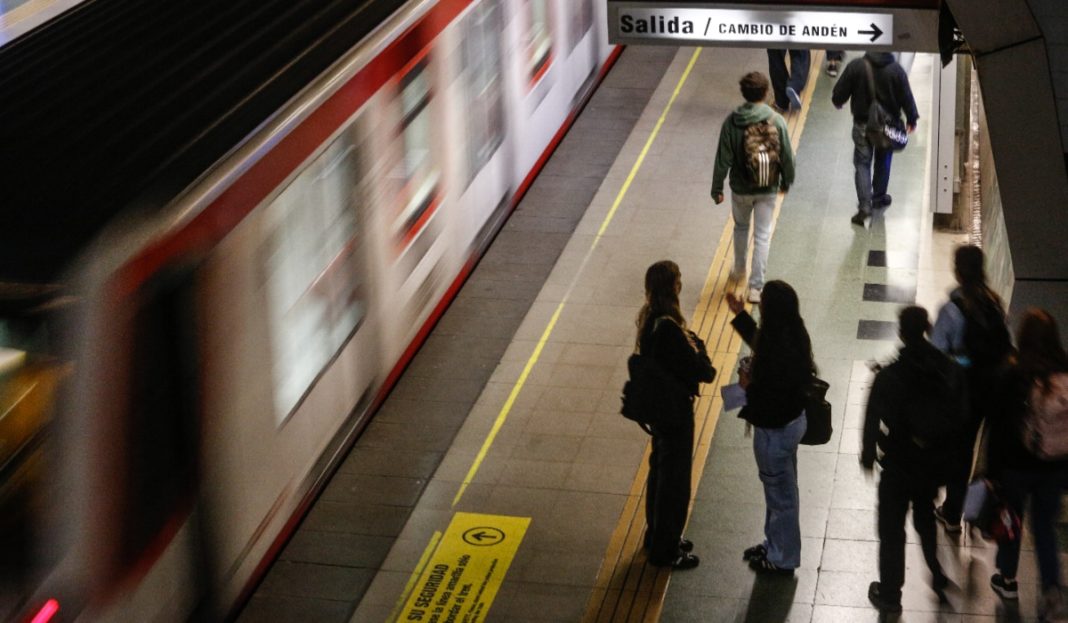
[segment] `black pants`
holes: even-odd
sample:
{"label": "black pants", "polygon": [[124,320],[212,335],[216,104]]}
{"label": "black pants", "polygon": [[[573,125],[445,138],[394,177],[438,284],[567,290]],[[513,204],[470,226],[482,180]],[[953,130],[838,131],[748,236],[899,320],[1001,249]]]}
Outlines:
{"label": "black pants", "polygon": [[905,573],[905,521],[910,502],[913,508],[913,523],[919,536],[924,557],[928,567],[936,579],[944,575],[937,559],[937,538],[934,514],[934,500],[937,494],[936,481],[918,477],[890,467],[882,472],[878,490],[878,514],[880,591],[881,595],[892,601],[899,601]]}
{"label": "black pants", "polygon": [[[786,86],[793,88],[799,95],[807,83],[810,66],[810,50],[802,50],[768,49],[769,71],[775,103],[780,109],[789,109],[790,103],[786,93]],[[787,70],[786,59],[787,52],[790,58],[790,68]]]}
{"label": "black pants", "polygon": [[692,418],[688,423],[672,428],[654,428],[646,491],[646,516],[647,532],[645,541],[651,562],[664,565],[678,556],[680,539],[686,522],[690,497],[694,429]]}
{"label": "black pants", "polygon": [[842,61],[844,58],[844,51],[840,50],[826,50],[826,59],[829,61]]}
{"label": "black pants", "polygon": [[992,373],[980,372],[969,369],[967,380],[970,406],[969,423],[955,446],[951,465],[948,470],[946,484],[946,497],[943,504],[943,513],[950,521],[959,520],[971,472],[978,432],[984,419],[990,414],[990,405],[998,404],[992,388],[997,386],[996,378]]}

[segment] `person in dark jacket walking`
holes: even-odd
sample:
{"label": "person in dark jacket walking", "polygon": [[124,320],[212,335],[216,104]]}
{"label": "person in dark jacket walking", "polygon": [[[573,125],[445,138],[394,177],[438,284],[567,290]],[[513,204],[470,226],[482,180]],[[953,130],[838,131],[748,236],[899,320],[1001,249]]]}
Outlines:
{"label": "person in dark jacket walking", "polygon": [[964,366],[970,395],[970,410],[967,424],[951,454],[952,465],[946,482],[946,496],[942,505],[936,509],[936,517],[950,533],[959,533],[962,508],[973,461],[975,441],[983,420],[990,416],[998,399],[995,391],[1002,366],[1012,347],[1001,299],[987,284],[982,249],[973,245],[962,245],[954,252],[954,272],[959,285],[950,294],[949,301],[940,308],[931,336],[932,344]]}
{"label": "person in dark jacket walking", "polygon": [[899,335],[904,344],[896,360],[878,372],[873,382],[868,401],[863,431],[861,462],[865,469],[872,470],[877,459],[882,468],[878,491],[879,580],[869,586],[869,599],[882,613],[901,612],[901,591],[905,577],[905,521],[910,502],[913,510],[913,519],[926,563],[932,575],[932,587],[940,596],[949,583],[936,556],[937,540],[934,507],[942,472],[945,451],[964,423],[967,396],[962,368],[924,339],[930,327],[927,311],[923,307],[909,306],[899,314]]}
{"label": "person in dark jacket walking", "polygon": [[797,469],[797,448],[808,424],[804,412],[807,389],[817,371],[813,358],[810,338],[799,312],[799,300],[793,288],[783,281],[775,280],[766,283],[759,307],[761,322],[759,326],[745,310],[743,302],[731,293],[727,294],[728,307],[736,315],[731,324],[753,351],[749,373],[740,372],[740,381],[746,392],[746,403],[739,415],[755,428],[753,439],[754,453],[765,495],[766,511],[763,542],[745,550],[743,557],[756,572],[790,574],[800,565],[801,547]]}
{"label": "person in dark jacket walking", "polygon": [[658,419],[673,423],[652,426],[652,444],[646,490],[646,528],[645,543],[650,563],[680,570],[694,568],[699,564],[699,558],[692,553],[693,543],[682,537],[689,507],[694,436],[693,398],[699,394],[699,383],[713,381],[715,373],[702,340],[686,327],[686,322],[680,310],[678,296],[681,289],[681,274],[675,262],[664,260],[651,265],[646,271],[645,280],[646,301],[638,314],[638,352],[656,361],[669,377],[669,386],[663,388],[663,408],[672,413]]}
{"label": "person in dark jacket walking", "polygon": [[[770,76],[773,89],[775,107],[777,112],[800,111],[802,107],[801,95],[807,83],[811,62],[811,51],[807,49],[767,49]],[[788,55],[790,60],[790,66],[785,62]]]}
{"label": "person in dark jacket walking", "polygon": [[866,126],[872,99],[868,78],[870,69],[874,80],[876,98],[890,115],[899,120],[904,111],[908,133],[915,130],[919,116],[907,74],[890,52],[868,52],[863,57],[855,59],[848,64],[833,88],[832,102],[840,110],[848,100],[854,121],[852,136],[855,148],[853,158],[858,210],[850,222],[863,226],[866,219],[871,216],[873,207],[885,207],[891,205],[892,197],[887,193],[893,151],[873,149],[866,136]]}
{"label": "person in dark jacket walking", "polygon": [[[1033,308],[1026,311],[1020,323],[1017,337],[1018,351],[1005,365],[997,394],[1001,399],[989,417],[990,432],[987,441],[986,476],[995,483],[1003,498],[1023,520],[1026,502],[1030,496],[1031,526],[1042,591],[1039,613],[1043,617],[1048,617],[1061,609],[1059,560],[1055,524],[1060,515],[1061,489],[1068,463],[1062,460],[1048,461],[1040,459],[1023,444],[1023,432],[1031,390],[1037,386],[1040,391],[1051,391],[1050,377],[1055,374],[1068,372],[1068,356],[1064,351],[1056,321],[1047,311]],[[1021,537],[1018,531],[1014,538],[999,542],[995,561],[998,572],[990,580],[993,590],[1004,599],[1018,599],[1017,575]]]}
{"label": "person in dark jacket walking", "polygon": [[[721,127],[715,163],[711,195],[717,205],[724,201],[724,181],[729,171],[729,182],[732,193],[732,215],[735,222],[734,233],[734,264],[729,276],[732,282],[740,281],[745,272],[751,216],[753,221],[754,249],[748,296],[749,303],[758,303],[763,285],[770,242],[775,200],[779,191],[786,192],[793,183],[795,175],[794,155],[784,119],[764,103],[768,89],[768,79],[760,72],[750,72],[739,81],[741,92],[746,102],[733,111],[724,121]],[[778,134],[779,151],[777,155],[779,174],[773,184],[761,185],[752,178],[747,167],[745,143],[747,127],[759,123],[773,124]]]}

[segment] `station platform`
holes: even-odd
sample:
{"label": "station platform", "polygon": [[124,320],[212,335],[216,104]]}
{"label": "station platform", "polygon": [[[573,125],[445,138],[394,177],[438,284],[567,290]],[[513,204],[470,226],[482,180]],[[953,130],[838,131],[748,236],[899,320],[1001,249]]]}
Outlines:
{"label": "station platform", "polygon": [[[829,382],[835,432],[830,444],[799,450],[803,563],[792,578],[757,577],[740,558],[743,549],[762,539],[764,502],[749,439],[735,411],[724,412],[719,387],[736,380],[736,361],[746,348],[732,331],[724,298],[732,250],[729,200],[716,207],[708,196],[720,123],[740,102],[737,79],[748,70],[768,71],[764,50],[631,48],[625,50],[266,578],[238,620],[575,622],[626,621],[875,621],[880,615],[867,603],[867,585],[877,579],[876,482],[859,467],[858,452],[871,361],[888,361],[896,350],[896,316],[902,304],[924,304],[933,316],[952,284],[951,253],[967,236],[932,232],[929,204],[931,77],[937,58],[918,55],[909,72],[922,120],[907,149],[894,157],[890,188],[894,203],[863,229],[848,222],[856,208],[852,167],[851,116],[830,105],[831,79],[821,71],[822,54],[816,52],[802,110],[787,116],[798,162],[796,185],[779,201],[767,279],[784,279],[797,289],[821,376]],[[641,547],[649,436],[618,413],[627,357],[633,350],[645,268],[660,259],[673,259],[683,271],[682,310],[707,344],[719,374],[698,399],[693,504],[686,536],[693,541],[701,566],[678,573],[648,565]],[[953,583],[943,604],[932,593],[915,535],[910,526],[902,621],[1034,620],[1038,573],[1025,535],[1018,605],[1001,601],[989,587],[994,550],[981,539],[940,534],[940,559]]]}

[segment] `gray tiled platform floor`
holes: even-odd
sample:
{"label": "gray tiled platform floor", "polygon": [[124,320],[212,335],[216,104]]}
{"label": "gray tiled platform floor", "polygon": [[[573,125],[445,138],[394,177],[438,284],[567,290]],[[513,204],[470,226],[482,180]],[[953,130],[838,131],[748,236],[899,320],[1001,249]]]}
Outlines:
{"label": "gray tiled platform floor", "polygon": [[[676,51],[666,48],[633,48],[624,52],[587,105],[453,302],[268,574],[238,620],[242,623],[289,621],[347,622],[408,520],[417,502],[455,494],[427,484],[505,353],[518,327],[538,294],[672,59]],[[524,457],[537,472],[538,461],[548,453],[558,460],[572,460],[580,447],[534,438]],[[522,485],[524,469],[508,478]],[[516,509],[505,495],[502,509]],[[558,478],[566,481],[571,474],[559,473]],[[558,428],[546,422],[545,432]],[[529,573],[538,574],[537,560]],[[585,558],[592,561],[596,558],[591,550]]]}
{"label": "gray tiled platform floor", "polygon": [[[734,412],[722,414],[696,497],[687,535],[695,542],[703,564],[692,572],[673,574],[660,621],[782,621],[847,622],[880,620],[866,598],[868,583],[878,579],[878,543],[876,533],[876,482],[859,465],[860,430],[870,375],[865,362],[888,359],[896,349],[896,312],[916,299],[918,282],[931,282],[919,267],[951,262],[947,246],[924,251],[929,220],[923,217],[927,131],[916,132],[908,149],[894,157],[890,187],[894,205],[876,217],[869,229],[853,228],[847,219],[855,212],[849,114],[830,105],[831,79],[819,76],[799,148],[798,180],[783,203],[769,258],[769,278],[785,279],[798,290],[821,376],[831,383],[829,398],[835,409],[835,436],[827,446],[801,448],[798,465],[803,546],[801,567],[793,579],[757,577],[741,560],[742,549],[762,540],[764,503],[750,442]],[[929,577],[910,523],[902,621],[946,621],[1029,620],[1035,618],[1036,574],[1033,552],[1025,550],[1020,565],[1021,599],[1018,605],[999,601],[988,586],[994,550],[980,539],[963,541],[940,532],[940,558],[953,582],[947,604],[940,604],[927,585]],[[921,112],[921,130],[929,130],[931,60],[919,59],[910,74]],[[889,267],[868,265],[872,250],[877,261]],[[877,332],[883,322],[892,329],[888,335]],[[923,252],[941,255],[921,258]]]}

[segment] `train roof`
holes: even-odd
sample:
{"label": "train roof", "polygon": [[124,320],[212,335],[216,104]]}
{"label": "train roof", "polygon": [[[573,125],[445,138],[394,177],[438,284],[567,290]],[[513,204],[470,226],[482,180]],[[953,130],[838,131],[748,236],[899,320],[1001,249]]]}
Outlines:
{"label": "train roof", "polygon": [[0,164],[0,283],[40,283],[56,281],[79,251],[114,215],[131,210],[155,210],[164,206],[404,4],[408,0],[234,0],[227,2],[156,0],[89,0],[0,49]]}

